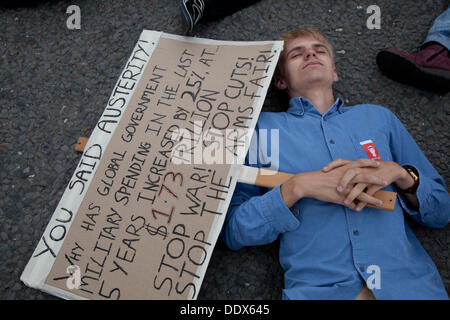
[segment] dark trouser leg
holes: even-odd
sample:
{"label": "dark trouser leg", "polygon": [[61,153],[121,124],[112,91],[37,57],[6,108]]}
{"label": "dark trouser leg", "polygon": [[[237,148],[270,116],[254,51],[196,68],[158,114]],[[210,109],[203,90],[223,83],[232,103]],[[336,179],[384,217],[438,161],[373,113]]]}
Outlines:
{"label": "dark trouser leg", "polygon": [[222,18],[232,14],[261,0],[205,0],[205,5],[204,20],[213,20]]}

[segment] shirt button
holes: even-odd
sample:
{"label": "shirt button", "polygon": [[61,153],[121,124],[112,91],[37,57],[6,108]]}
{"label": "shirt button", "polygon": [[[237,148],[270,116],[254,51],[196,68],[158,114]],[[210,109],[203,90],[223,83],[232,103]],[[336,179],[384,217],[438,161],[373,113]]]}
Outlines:
{"label": "shirt button", "polygon": [[366,269],[362,266],[359,267],[361,268],[359,268],[361,272],[364,272],[365,270]]}
{"label": "shirt button", "polygon": [[332,138],[329,142],[331,143],[329,144],[335,144],[335,142]]}
{"label": "shirt button", "polygon": [[353,233],[353,235],[358,236],[359,235],[359,231],[358,230],[354,230]]}

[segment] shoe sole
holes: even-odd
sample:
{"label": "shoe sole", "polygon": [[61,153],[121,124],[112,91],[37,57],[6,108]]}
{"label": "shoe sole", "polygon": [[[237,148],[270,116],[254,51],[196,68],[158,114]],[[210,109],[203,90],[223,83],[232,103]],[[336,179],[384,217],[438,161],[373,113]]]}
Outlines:
{"label": "shoe sole", "polygon": [[193,30],[193,26],[194,26],[192,18],[182,0],[180,3],[181,10],[183,14],[183,19],[182,19],[185,35],[189,35]]}
{"label": "shoe sole", "polygon": [[388,51],[383,51],[377,54],[376,60],[377,64],[382,72],[392,79],[405,84],[411,85],[420,89],[428,90],[437,93],[444,94],[450,91],[450,71],[420,67],[408,59],[396,53]]}

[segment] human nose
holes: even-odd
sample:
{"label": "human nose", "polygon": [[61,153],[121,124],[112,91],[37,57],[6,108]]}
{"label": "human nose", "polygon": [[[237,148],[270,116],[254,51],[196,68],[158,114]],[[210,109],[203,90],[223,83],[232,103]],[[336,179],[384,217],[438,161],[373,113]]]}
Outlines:
{"label": "human nose", "polygon": [[305,56],[306,59],[308,59],[312,57],[315,57],[316,56],[315,52],[312,48],[308,48],[310,49],[307,49]]}

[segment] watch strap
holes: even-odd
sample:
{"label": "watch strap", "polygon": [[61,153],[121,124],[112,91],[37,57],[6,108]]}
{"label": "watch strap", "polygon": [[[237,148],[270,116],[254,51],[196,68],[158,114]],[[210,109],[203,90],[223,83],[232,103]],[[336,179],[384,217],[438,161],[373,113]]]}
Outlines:
{"label": "watch strap", "polygon": [[400,193],[415,194],[418,188],[419,184],[419,175],[417,171],[414,167],[409,165],[408,165],[403,166],[403,167],[413,179],[414,181],[413,185],[410,187],[406,189],[402,189],[398,187],[397,188]]}

